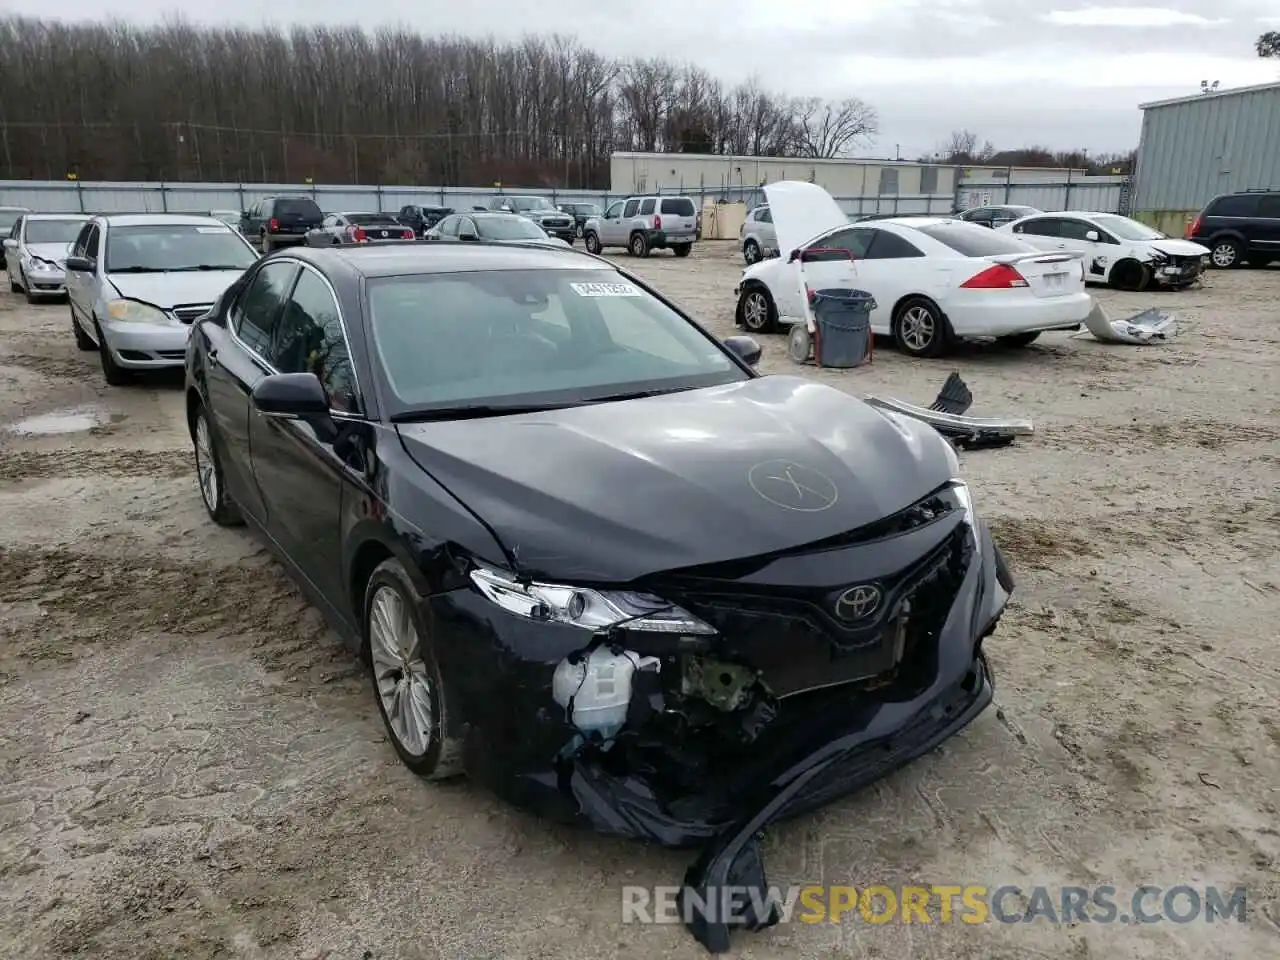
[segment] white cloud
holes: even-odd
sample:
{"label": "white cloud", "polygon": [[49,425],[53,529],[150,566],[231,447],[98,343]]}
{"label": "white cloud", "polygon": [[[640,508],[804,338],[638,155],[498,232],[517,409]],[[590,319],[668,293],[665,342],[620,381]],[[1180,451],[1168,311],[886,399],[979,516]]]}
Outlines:
{"label": "white cloud", "polygon": [[1136,28],[1178,26],[1208,26],[1228,22],[1221,19],[1208,19],[1198,14],[1155,7],[1089,7],[1071,10],[1054,10],[1041,18],[1054,25],[1117,28]]}

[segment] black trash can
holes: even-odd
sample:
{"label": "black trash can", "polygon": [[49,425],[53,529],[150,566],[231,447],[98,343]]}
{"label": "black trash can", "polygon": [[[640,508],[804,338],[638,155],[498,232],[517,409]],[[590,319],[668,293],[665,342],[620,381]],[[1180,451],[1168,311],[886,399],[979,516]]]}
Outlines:
{"label": "black trash can", "polygon": [[842,368],[856,367],[871,359],[873,338],[870,327],[870,314],[877,307],[874,297],[866,291],[842,288],[826,288],[812,293],[811,302],[817,328],[814,356],[820,366]]}

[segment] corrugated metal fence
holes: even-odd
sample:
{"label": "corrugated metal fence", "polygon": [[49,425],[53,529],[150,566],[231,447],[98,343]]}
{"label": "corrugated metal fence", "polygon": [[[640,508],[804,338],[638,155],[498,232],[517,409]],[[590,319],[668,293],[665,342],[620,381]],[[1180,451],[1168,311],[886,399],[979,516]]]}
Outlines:
{"label": "corrugated metal fence", "polygon": [[[605,205],[622,197],[605,191],[562,191],[533,188],[470,188],[435,186],[414,187],[349,185],[47,181],[0,181],[0,206],[20,206],[43,212],[206,212],[212,210],[242,211],[259,198],[281,194],[310,194],[325,211],[396,211],[408,204],[446,207],[461,211],[486,204],[495,193],[544,195],[554,203],[589,202]],[[1074,183],[1011,183],[1004,181],[962,182],[956,194],[839,196],[835,198],[848,214],[895,213],[943,213],[991,203],[1028,205],[1047,211],[1070,209],[1115,212],[1120,208],[1122,177],[1091,177]],[[683,192],[698,201],[744,202],[751,206],[764,200],[762,190],[751,187]]]}

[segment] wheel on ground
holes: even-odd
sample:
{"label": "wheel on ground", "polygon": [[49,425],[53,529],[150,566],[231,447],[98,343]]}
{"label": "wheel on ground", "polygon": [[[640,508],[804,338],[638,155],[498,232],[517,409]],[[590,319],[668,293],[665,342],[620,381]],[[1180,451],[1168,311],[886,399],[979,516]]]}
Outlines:
{"label": "wheel on ground", "polygon": [[192,429],[195,463],[198,485],[206,510],[213,521],[220,526],[240,526],[243,522],[238,506],[230,499],[225,486],[224,475],[217,444],[204,407],[200,405],[195,412]]}
{"label": "wheel on ground", "polygon": [[32,292],[31,285],[29,280],[23,271],[22,276],[25,298],[28,304],[34,304],[39,301],[39,297]]}
{"label": "wheel on ground", "polygon": [[997,338],[997,342],[1012,347],[1021,347],[1029,345],[1039,338],[1041,332],[1038,331],[1034,332],[1027,332],[1005,336]]}
{"label": "wheel on ground", "polygon": [[452,718],[446,692],[430,640],[430,633],[417,593],[399,560],[389,559],[375,570],[366,589],[364,623],[375,701],[394,749],[404,764],[416,774],[430,780],[442,780],[462,773],[461,744],[457,720]]}
{"label": "wheel on ground", "polygon": [[771,333],[776,329],[777,321],[776,307],[768,290],[761,285],[753,284],[744,288],[740,296],[736,318],[738,323],[747,331],[758,334]]}
{"label": "wheel on ground", "polygon": [[100,325],[95,324],[95,331],[98,342],[97,346],[105,379],[108,385],[115,386],[121,386],[129,384],[132,378],[129,371],[119,366],[112,355]]}
{"label": "wheel on ground", "polygon": [[270,236],[264,232],[261,236],[260,241],[261,249],[264,256],[272,251],[272,242]]}
{"label": "wheel on ground", "polygon": [[11,293],[22,293],[23,291],[22,286],[11,277],[9,277],[9,284]]}
{"label": "wheel on ground", "polygon": [[75,317],[74,308],[71,308],[71,323],[77,348],[86,352],[97,350],[97,346],[89,336],[84,331]]}
{"label": "wheel on ground", "polygon": [[684,258],[690,255],[692,248],[692,244],[681,244],[677,245],[674,245],[672,249],[676,257]]}
{"label": "wheel on ground", "polygon": [[1124,259],[1113,266],[1108,279],[1109,285],[1116,289],[1137,292],[1145,290],[1152,280],[1152,272],[1149,266],[1133,259]]}
{"label": "wheel on ground", "polygon": [[1242,264],[1244,252],[1243,245],[1235,239],[1225,238],[1213,243],[1210,255],[1210,262],[1213,267],[1219,269],[1228,269],[1238,267]]}
{"label": "wheel on ground", "polygon": [[949,333],[945,319],[940,310],[932,301],[919,297],[906,300],[899,307],[893,321],[892,328],[894,341],[899,350],[913,357],[930,358],[941,356],[948,349]]}
{"label": "wheel on ground", "polygon": [[743,250],[744,261],[749,265],[759,262],[762,258],[762,252],[758,243],[753,239],[748,239],[744,245]]}
{"label": "wheel on ground", "polygon": [[790,358],[797,363],[804,364],[810,362],[812,351],[812,337],[804,323],[797,323],[792,326],[788,334],[787,352]]}
{"label": "wheel on ground", "polygon": [[584,229],[582,225],[578,225],[575,229],[575,236],[578,238],[584,238]]}
{"label": "wheel on ground", "polygon": [[635,233],[630,240],[628,249],[632,256],[639,258],[647,257],[649,253],[649,245],[645,236],[641,233]]}
{"label": "wheel on ground", "polygon": [[587,231],[584,236],[584,240],[585,246],[588,252],[594,255],[600,255],[602,248],[598,235],[593,231]]}

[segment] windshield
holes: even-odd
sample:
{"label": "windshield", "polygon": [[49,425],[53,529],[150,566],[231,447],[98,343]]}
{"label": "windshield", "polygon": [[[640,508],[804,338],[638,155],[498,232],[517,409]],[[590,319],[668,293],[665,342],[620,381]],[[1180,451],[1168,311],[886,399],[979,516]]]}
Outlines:
{"label": "windshield", "polygon": [[107,234],[105,268],[107,272],[160,272],[208,269],[245,269],[256,261],[257,255],[237,233],[225,225],[161,224],[111,226]]}
{"label": "windshield", "polygon": [[748,377],[719,346],[679,314],[614,271],[545,269],[449,273],[373,279],[368,282],[368,305],[377,355],[401,413],[465,406],[575,403],[655,390],[680,390],[738,381]]}
{"label": "windshield", "polygon": [[58,243],[68,244],[74,242],[85,222],[84,220],[69,219],[57,220],[42,220],[28,219],[25,223],[25,241],[29,244]]}
{"label": "windshield", "polygon": [[476,217],[476,224],[480,237],[485,239],[502,240],[546,239],[548,235],[536,224],[522,217]]}
{"label": "windshield", "polygon": [[1166,235],[1145,225],[1131,219],[1116,215],[1095,216],[1094,221],[1101,227],[1122,239],[1134,241],[1168,239]]}
{"label": "windshield", "polygon": [[498,199],[497,206],[509,206],[512,210],[520,212],[533,211],[550,211],[555,212],[555,208],[547,199],[540,197],[507,197]]}
{"label": "windshield", "polygon": [[999,233],[985,227],[963,221],[953,221],[934,224],[913,225],[912,228],[966,257],[984,257],[1026,253],[1034,250],[1029,245],[1007,234]]}

